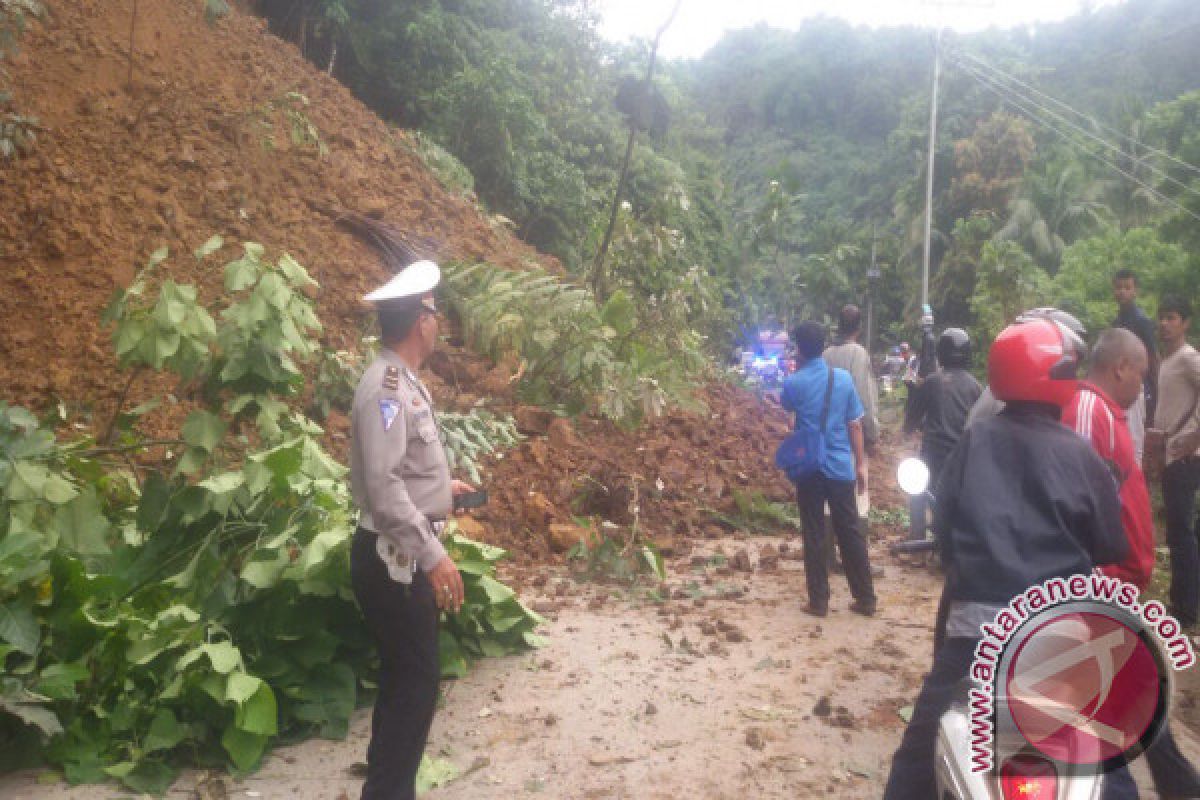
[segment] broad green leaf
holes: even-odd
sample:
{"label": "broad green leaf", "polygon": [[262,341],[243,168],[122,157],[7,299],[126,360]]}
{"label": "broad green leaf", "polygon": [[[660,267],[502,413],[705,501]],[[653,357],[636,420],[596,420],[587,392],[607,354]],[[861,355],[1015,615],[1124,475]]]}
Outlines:
{"label": "broad green leaf", "polygon": [[219,235],[214,235],[193,252],[194,257],[198,260],[202,260],[222,247],[224,243],[223,237]]}
{"label": "broad green leaf", "polygon": [[515,593],[508,587],[496,580],[486,575],[480,577],[476,585],[486,594],[488,602],[492,604],[500,604],[514,597]]}
{"label": "broad green leaf", "polygon": [[226,688],[226,699],[237,704],[245,703],[264,685],[261,679],[243,672],[233,672],[228,677]]}
{"label": "broad green leaf", "polygon": [[47,501],[55,505],[62,505],[76,497],[79,493],[68,481],[58,475],[50,474],[43,487],[44,496]]}
{"label": "broad green leaf", "polygon": [[202,469],[208,458],[208,451],[201,448],[193,447],[187,447],[177,466],[178,472],[184,475],[194,475]]}
{"label": "broad green leaf", "polygon": [[147,264],[147,268],[156,266],[166,260],[169,254],[169,248],[164,246],[153,251],[148,260]]}
{"label": "broad green leaf", "polygon": [[32,500],[41,500],[44,496],[44,487],[50,476],[49,471],[43,466],[19,460],[13,467],[12,477],[8,486],[8,499],[13,502],[18,502]]}
{"label": "broad green leaf", "polygon": [[111,525],[101,511],[99,500],[90,488],[87,492],[81,494],[69,503],[59,508],[55,514],[55,526],[59,534],[61,545],[70,551],[82,555],[104,555],[110,552],[107,538]]}
{"label": "broad green leaf", "polygon": [[144,533],[150,533],[156,530],[162,521],[167,510],[171,499],[171,486],[160,472],[155,471],[148,474],[143,483],[141,497],[138,505],[136,517],[137,528]]}
{"label": "broad green leaf", "polygon": [[[238,709],[235,716],[235,723],[239,729],[251,733],[267,736],[275,735],[278,730],[278,711],[275,697],[270,687],[259,679],[255,678],[258,688],[244,700],[238,702]],[[248,689],[247,685],[240,687],[239,692]]]}
{"label": "broad green leaf", "polygon": [[277,585],[282,574],[291,562],[285,552],[279,552],[274,560],[258,560],[247,563],[240,574],[241,579],[250,585],[261,590],[269,589]]}
{"label": "broad green leaf", "polygon": [[199,486],[217,495],[226,495],[236,490],[242,486],[244,482],[244,475],[239,471],[237,472],[226,472],[199,482]]}
{"label": "broad green leaf", "polygon": [[161,762],[151,759],[144,759],[137,762],[122,762],[104,769],[105,773],[120,780],[125,785],[137,792],[152,795],[161,795],[169,788],[176,775],[176,770]]}
{"label": "broad green leaf", "polygon": [[142,743],[143,752],[149,753],[172,749],[186,738],[188,734],[187,728],[179,723],[175,715],[170,709],[160,708],[156,713]]}
{"label": "broad green leaf", "polygon": [[37,692],[53,700],[73,700],[75,696],[75,688],[78,683],[87,679],[90,673],[82,663],[76,662],[61,664],[52,664],[42,669],[38,677]]}
{"label": "broad green leaf", "polygon": [[47,737],[55,736],[62,733],[63,729],[59,719],[53,711],[40,705],[30,703],[14,702],[3,696],[0,696],[0,713],[6,713],[16,717],[24,723],[35,728],[43,735]]}
{"label": "broad green leaf", "polygon": [[13,600],[0,604],[0,641],[6,641],[17,650],[27,655],[36,655],[41,636],[40,628],[30,608]]}
{"label": "broad green leaf", "polygon": [[221,743],[236,768],[243,772],[249,772],[257,766],[265,751],[268,741],[268,736],[245,731],[231,724],[224,732],[221,739]]}
{"label": "broad green leaf", "polygon": [[212,452],[220,442],[225,433],[226,427],[224,422],[217,416],[206,411],[198,410],[192,412],[186,419],[182,428],[182,437],[188,445],[199,448],[207,452]]}
{"label": "broad green leaf", "polygon": [[336,663],[329,667],[312,672],[295,693],[295,704],[292,709],[296,719],[317,725],[321,736],[329,738],[341,738],[345,736],[357,699],[356,690],[357,680],[353,670],[345,664]]}
{"label": "broad green leaf", "polygon": [[246,258],[242,258],[228,263],[225,268],[224,275],[225,289],[230,292],[236,292],[241,291],[254,284],[258,277],[258,267],[253,261]]}
{"label": "broad green leaf", "polygon": [[418,771],[416,782],[416,789],[418,793],[423,793],[435,788],[444,787],[459,777],[459,769],[449,760],[438,758],[433,758],[423,755]]}
{"label": "broad green leaf", "polygon": [[229,642],[216,642],[202,645],[193,649],[179,660],[177,667],[182,671],[202,657],[207,657],[213,669],[218,673],[224,675],[228,674],[241,665],[242,661],[241,653],[236,646]]}
{"label": "broad green leaf", "polygon": [[284,253],[278,261],[278,265],[282,273],[292,285],[300,287],[307,286],[317,286],[316,281],[312,279],[308,273],[290,254]]}

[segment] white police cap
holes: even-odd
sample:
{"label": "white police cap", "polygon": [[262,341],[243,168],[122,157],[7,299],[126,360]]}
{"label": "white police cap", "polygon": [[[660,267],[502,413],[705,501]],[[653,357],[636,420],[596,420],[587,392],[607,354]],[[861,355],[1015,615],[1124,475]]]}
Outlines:
{"label": "white police cap", "polygon": [[432,261],[420,260],[407,266],[381,287],[363,296],[364,301],[382,307],[410,298],[417,299],[431,291],[439,284],[441,275],[438,265]]}

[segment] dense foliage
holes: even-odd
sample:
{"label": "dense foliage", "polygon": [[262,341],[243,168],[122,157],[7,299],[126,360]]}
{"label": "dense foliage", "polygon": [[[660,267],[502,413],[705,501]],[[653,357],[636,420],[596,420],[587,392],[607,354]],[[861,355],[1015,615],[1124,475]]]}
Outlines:
{"label": "dense foliage", "polygon": [[[593,6],[585,0],[305,0],[258,0],[259,10],[322,67],[338,52],[335,74],[385,116],[423,131],[466,165],[482,203],[512,220],[519,235],[561,258],[584,284],[604,228],[629,120],[639,131],[613,253],[615,284],[637,307],[688,280],[711,301],[684,322],[721,347],[758,326],[785,326],[798,316],[829,316],[843,302],[873,296],[882,341],[911,337],[918,293],[933,36],[918,29],[868,30],[830,19],[811,20],[792,33],[760,27],[731,33],[699,61],[664,64],[650,91],[640,85],[648,48],[606,44],[597,33]],[[945,38],[934,202],[931,296],[938,318],[989,335],[1012,303],[1080,302],[1080,288],[1055,279],[1076,243],[1098,239],[1069,257],[1129,254],[1101,245],[1118,234],[1141,228],[1137,246],[1180,245],[1196,275],[1199,220],[1171,205],[1174,200],[1200,217],[1197,172],[1169,159],[1198,163],[1196,77],[1200,72],[1200,8],[1187,0],[1132,0],[1052,25]],[[1123,263],[1093,263],[1090,269],[1108,275]],[[1152,297],[1162,289],[1149,273],[1142,282]],[[1019,292],[1006,280],[1013,269],[1022,275]],[[873,252],[879,276],[868,275]],[[1085,118],[1055,102],[1064,99]]]}
{"label": "dense foliage", "polygon": [[[197,289],[165,277],[166,250],[157,251],[129,288],[118,292],[108,310],[119,361],[132,377],[162,371],[177,375],[187,412],[176,438],[147,440],[136,427],[148,405],[117,414],[107,441],[58,439],[53,417],[40,420],[23,409],[0,406],[0,763],[6,767],[40,758],[60,767],[72,783],[116,778],[136,791],[161,792],[182,763],[254,769],[272,742],[307,735],[342,737],[373,671],[373,651],[349,586],[349,551],[355,519],[343,468],[322,449],[320,428],[289,406],[303,386],[300,365],[318,349],[310,335],[320,327],[305,291],[314,285],[304,268],[285,254],[271,263],[260,246],[250,243],[223,271],[228,304],[215,315],[198,300]],[[465,578],[466,604],[442,627],[441,656],[446,675],[463,675],[469,659],[534,647],[537,620],[493,574],[502,550],[451,535],[447,544]],[[223,245],[216,236],[195,253],[202,260]]]}

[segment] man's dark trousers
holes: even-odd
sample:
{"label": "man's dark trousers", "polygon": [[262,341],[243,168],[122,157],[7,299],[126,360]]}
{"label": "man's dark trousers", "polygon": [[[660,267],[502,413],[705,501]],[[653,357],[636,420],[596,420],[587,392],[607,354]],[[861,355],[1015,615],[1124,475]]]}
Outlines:
{"label": "man's dark trousers", "polygon": [[1172,613],[1182,625],[1188,626],[1197,623],[1197,612],[1200,605],[1200,544],[1195,517],[1195,497],[1200,484],[1200,458],[1193,456],[1175,461],[1165,467],[1162,482],[1166,521],[1166,537],[1171,559],[1171,581],[1169,594]]}
{"label": "man's dark trousers", "polygon": [[856,498],[856,482],[832,480],[819,473],[795,482],[805,547],[805,567],[810,606],[817,610],[827,609],[830,595],[825,545],[824,505],[828,502],[833,530],[852,595],[865,606],[875,608],[876,601],[865,539],[860,529]]}
{"label": "man's dark trousers", "polygon": [[438,612],[432,588],[425,573],[415,570],[411,584],[393,582],[376,550],[377,534],[360,528],[356,531],[351,552],[351,567],[354,592],[380,655],[378,690],[372,720],[372,734],[367,756],[367,776],[362,792],[362,800],[413,800],[416,777],[435,710],[440,676],[438,645]]}

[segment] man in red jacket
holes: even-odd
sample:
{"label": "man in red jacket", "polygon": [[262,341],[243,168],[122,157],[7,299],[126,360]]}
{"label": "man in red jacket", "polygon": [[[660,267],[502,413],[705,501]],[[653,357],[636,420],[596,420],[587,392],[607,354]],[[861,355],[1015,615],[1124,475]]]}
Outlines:
{"label": "man in red jacket", "polygon": [[1081,382],[1072,400],[1064,407],[1062,421],[1090,442],[1094,450],[1109,466],[1118,485],[1122,525],[1129,544],[1129,555],[1122,563],[1102,567],[1104,573],[1132,584],[1143,590],[1147,587],[1155,561],[1152,514],[1148,490],[1127,423],[1126,410],[1136,401],[1148,369],[1148,358],[1144,346],[1136,335],[1125,329],[1115,328],[1102,332],[1092,353],[1087,380]]}
{"label": "man in red jacket", "polygon": [[[1071,401],[1063,409],[1062,422],[1089,441],[1095,451],[1109,466],[1118,485],[1122,526],[1130,546],[1126,559],[1118,563],[1099,567],[1100,571],[1145,590],[1149,584],[1155,561],[1153,521],[1148,490],[1124,412],[1138,400],[1149,365],[1146,349],[1137,335],[1122,327],[1103,331],[1093,349],[1087,380],[1081,382]],[[1144,754],[1158,794],[1163,798],[1184,798],[1200,796],[1200,776],[1178,748],[1169,726],[1165,726],[1162,733]],[[1124,782],[1129,780],[1127,772],[1113,775],[1110,780]]]}

